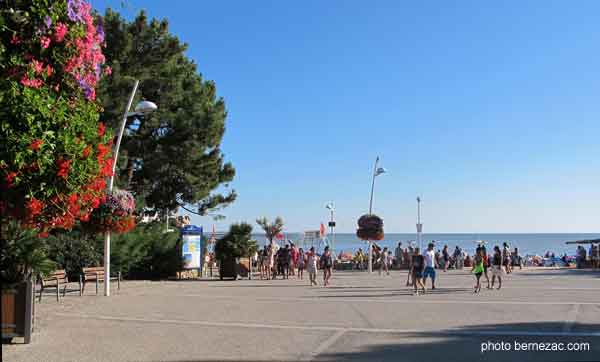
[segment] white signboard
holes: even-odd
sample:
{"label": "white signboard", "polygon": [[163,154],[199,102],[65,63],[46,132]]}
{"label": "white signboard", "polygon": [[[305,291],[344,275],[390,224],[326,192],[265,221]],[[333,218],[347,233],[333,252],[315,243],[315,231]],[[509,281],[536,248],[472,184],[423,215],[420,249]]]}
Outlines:
{"label": "white signboard", "polygon": [[185,234],[182,237],[183,243],[182,248],[182,252],[184,260],[184,269],[197,269],[201,268],[202,246],[201,239],[201,235]]}

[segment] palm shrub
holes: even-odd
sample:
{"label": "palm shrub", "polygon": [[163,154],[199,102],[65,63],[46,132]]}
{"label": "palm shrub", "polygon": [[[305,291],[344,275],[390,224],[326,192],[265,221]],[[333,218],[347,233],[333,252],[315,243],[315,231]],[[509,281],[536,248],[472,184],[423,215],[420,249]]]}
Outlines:
{"label": "palm shrub", "polygon": [[283,230],[284,222],[282,218],[278,216],[271,224],[265,216],[256,220],[256,223],[262,228],[265,233],[266,238],[271,242],[279,233]]}
{"label": "palm shrub", "polygon": [[43,276],[51,272],[55,267],[55,263],[48,258],[47,248],[43,239],[39,238],[34,230],[28,229],[23,229],[18,223],[13,221],[3,226],[2,234],[6,237],[0,245],[0,270],[2,289],[9,289],[29,280],[33,280],[38,276]]}
{"label": "palm shrub", "polygon": [[258,248],[256,241],[251,238],[252,228],[250,224],[242,222],[233,224],[230,226],[230,230],[220,239],[216,242],[215,249],[215,255],[218,260],[223,260],[233,258],[239,258],[244,256],[248,256],[254,253]]}

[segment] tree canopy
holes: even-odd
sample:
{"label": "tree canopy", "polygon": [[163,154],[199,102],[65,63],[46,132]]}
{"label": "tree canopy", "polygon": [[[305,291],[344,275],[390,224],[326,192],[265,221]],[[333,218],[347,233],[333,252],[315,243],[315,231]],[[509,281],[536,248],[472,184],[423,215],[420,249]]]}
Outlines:
{"label": "tree canopy", "polygon": [[117,184],[132,191],[136,197],[137,203],[147,210],[165,212],[183,207],[201,215],[227,205],[236,199],[235,190],[227,190],[223,193],[214,193],[215,189],[222,187],[227,188],[235,173],[233,166],[225,161],[220,146],[225,129],[225,122],[227,114],[224,100],[218,96],[214,82],[204,80],[198,72],[196,64],[185,56],[187,45],[179,41],[177,37],[169,33],[167,20],[148,19],[144,12],[140,12],[132,22],[128,22],[117,13],[109,9],[103,16],[107,47],[104,52],[107,62],[112,68],[112,76],[99,84],[98,93],[104,108],[102,119],[115,130],[119,126],[134,79],[140,80],[136,101],[143,99],[155,102],[159,109],[146,117],[129,117],[123,139],[117,173]]}

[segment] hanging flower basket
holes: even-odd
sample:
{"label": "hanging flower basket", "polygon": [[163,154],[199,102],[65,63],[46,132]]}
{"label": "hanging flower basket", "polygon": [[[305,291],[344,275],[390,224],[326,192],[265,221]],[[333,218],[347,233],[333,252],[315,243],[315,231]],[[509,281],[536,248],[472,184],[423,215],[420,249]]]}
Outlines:
{"label": "hanging flower basket", "polygon": [[116,233],[124,233],[129,231],[135,227],[135,200],[133,196],[130,192],[122,190],[115,190],[108,195],[103,203],[91,213],[89,220],[85,225],[86,229],[95,233],[103,233],[109,231]]}
{"label": "hanging flower basket", "polygon": [[363,240],[373,240],[371,241],[383,240],[384,236],[383,223],[382,219],[376,215],[371,214],[367,214],[360,217],[358,221],[357,237]]}

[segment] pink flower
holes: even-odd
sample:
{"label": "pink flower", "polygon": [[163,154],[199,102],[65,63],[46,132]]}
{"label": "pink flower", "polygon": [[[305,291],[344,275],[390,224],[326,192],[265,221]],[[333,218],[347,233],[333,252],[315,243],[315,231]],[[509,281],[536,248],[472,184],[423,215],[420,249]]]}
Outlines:
{"label": "pink flower", "polygon": [[66,25],[62,23],[57,23],[54,30],[55,30],[54,39],[57,43],[59,43],[63,41],[68,29]]}
{"label": "pink flower", "polygon": [[50,46],[51,40],[49,37],[43,36],[40,38],[40,42],[43,48],[46,49]]}
{"label": "pink flower", "polygon": [[20,43],[21,41],[19,37],[14,34],[13,35],[11,39],[11,44],[16,45]]}
{"label": "pink flower", "polygon": [[27,87],[36,88],[40,88],[43,83],[42,80],[38,79],[30,79],[26,76],[28,75],[24,75],[20,82],[22,84]]}
{"label": "pink flower", "polygon": [[43,70],[43,63],[34,59],[31,62],[31,63],[33,66],[34,70],[36,74],[40,74]]}
{"label": "pink flower", "polygon": [[49,63],[46,68],[47,76],[50,77],[53,73],[53,69],[51,65]]}
{"label": "pink flower", "polygon": [[106,66],[104,70],[104,74],[108,76],[112,74],[112,68],[110,66]]}

